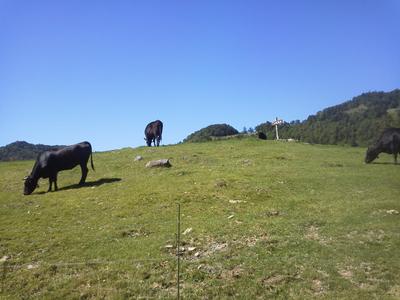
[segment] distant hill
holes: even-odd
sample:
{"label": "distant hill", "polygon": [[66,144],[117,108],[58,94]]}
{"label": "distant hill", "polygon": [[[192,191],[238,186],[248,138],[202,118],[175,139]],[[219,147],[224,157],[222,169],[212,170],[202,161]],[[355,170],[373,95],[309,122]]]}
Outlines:
{"label": "distant hill", "polygon": [[211,140],[215,137],[221,137],[234,135],[239,133],[236,129],[231,126],[227,124],[214,124],[199,130],[189,135],[183,142],[202,142]]}
{"label": "distant hill", "polygon": [[[305,120],[301,122],[297,120],[283,125],[279,127],[279,134],[280,138],[294,138],[305,142],[323,144],[346,144],[356,146],[366,146],[372,143],[380,134],[384,128],[391,127],[400,127],[400,88],[389,92],[373,92],[365,93],[341,104],[327,108],[319,112],[315,115],[311,115]],[[270,140],[275,138],[275,132],[273,127],[270,122],[259,124],[255,129],[259,132],[264,132]]]}
{"label": "distant hill", "polygon": [[38,144],[31,144],[27,142],[23,141],[17,141],[7,145],[0,148],[0,161],[8,161],[23,160],[27,160],[36,159],[37,155],[43,151],[59,149],[66,146],[53,146]]}

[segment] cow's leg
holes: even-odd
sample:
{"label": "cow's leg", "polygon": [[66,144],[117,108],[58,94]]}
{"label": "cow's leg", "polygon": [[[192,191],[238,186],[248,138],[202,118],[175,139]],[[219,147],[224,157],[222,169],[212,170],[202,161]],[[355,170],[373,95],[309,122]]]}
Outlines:
{"label": "cow's leg", "polygon": [[54,180],[55,191],[59,190],[58,189],[57,184],[57,173],[56,173],[53,178]]}
{"label": "cow's leg", "polygon": [[86,164],[82,164],[80,165],[81,167],[82,174],[81,181],[80,179],[79,185],[83,185],[84,184],[88,173],[88,169]]}
{"label": "cow's leg", "polygon": [[49,177],[49,188],[47,192],[51,192],[52,188],[52,182],[53,182],[51,177]]}
{"label": "cow's leg", "polygon": [[397,163],[397,157],[398,153],[396,151],[394,154],[394,159],[396,165]]}
{"label": "cow's leg", "polygon": [[157,147],[159,147],[160,141],[161,140],[159,135],[157,138]]}
{"label": "cow's leg", "polygon": [[55,189],[53,190],[57,191],[58,187],[57,186],[57,173],[53,174],[52,173],[49,177],[49,187],[48,192],[51,192],[52,190],[52,185],[54,182],[54,187]]}

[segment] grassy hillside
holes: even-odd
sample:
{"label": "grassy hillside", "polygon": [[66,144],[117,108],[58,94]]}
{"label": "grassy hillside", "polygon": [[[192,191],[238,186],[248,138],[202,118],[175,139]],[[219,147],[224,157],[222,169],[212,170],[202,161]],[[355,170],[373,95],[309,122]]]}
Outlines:
{"label": "grassy hillside", "polygon": [[[182,294],[185,299],[200,298],[240,298],[245,299],[286,298],[400,299],[400,249],[399,212],[400,166],[392,165],[392,156],[384,155],[375,163],[368,165],[363,164],[365,148],[311,145],[250,139],[228,140],[196,144],[192,143],[156,148],[123,149],[94,155],[95,172],[89,171],[87,186],[80,188],[75,187],[80,177],[79,168],[59,174],[59,192],[45,193],[49,184],[42,179],[40,188],[30,196],[22,196],[23,177],[30,172],[33,161],[0,163],[0,220],[1,298],[79,299],[174,298],[176,294],[176,262],[173,249],[164,246],[175,244],[177,202],[181,203],[181,232],[190,232],[183,235]],[[170,158],[172,167],[167,169],[147,169],[143,166],[149,159]],[[142,155],[145,160],[134,162],[136,155]]]}

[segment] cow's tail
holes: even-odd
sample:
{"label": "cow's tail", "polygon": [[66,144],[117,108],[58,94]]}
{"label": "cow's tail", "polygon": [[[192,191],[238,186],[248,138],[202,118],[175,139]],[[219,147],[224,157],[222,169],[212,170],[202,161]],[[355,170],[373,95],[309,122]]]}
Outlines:
{"label": "cow's tail", "polygon": [[90,148],[91,154],[90,152],[91,166],[93,171],[95,171],[94,164],[93,166],[93,161],[92,156],[93,158],[93,154],[92,149],[90,144]]}
{"label": "cow's tail", "polygon": [[93,160],[92,158],[93,154],[92,156],[93,153],[92,151],[91,153],[91,166],[93,171],[95,171],[94,165],[93,164]]}
{"label": "cow's tail", "polygon": [[159,135],[158,138],[160,142],[162,139],[163,125],[164,124],[160,121]]}

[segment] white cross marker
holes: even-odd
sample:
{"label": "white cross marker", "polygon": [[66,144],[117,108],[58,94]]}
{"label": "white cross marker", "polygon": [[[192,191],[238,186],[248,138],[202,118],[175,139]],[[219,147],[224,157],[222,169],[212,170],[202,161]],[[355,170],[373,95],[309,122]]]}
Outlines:
{"label": "white cross marker", "polygon": [[276,140],[279,140],[278,127],[278,125],[280,125],[284,123],[285,122],[281,119],[278,119],[278,117],[276,117],[276,120],[272,122],[272,125],[275,126],[276,134]]}

